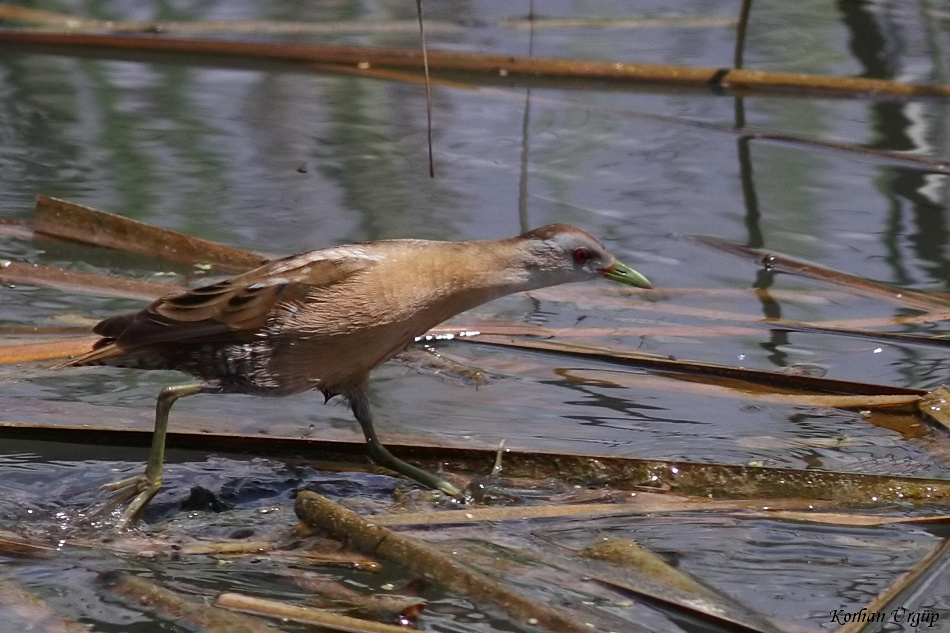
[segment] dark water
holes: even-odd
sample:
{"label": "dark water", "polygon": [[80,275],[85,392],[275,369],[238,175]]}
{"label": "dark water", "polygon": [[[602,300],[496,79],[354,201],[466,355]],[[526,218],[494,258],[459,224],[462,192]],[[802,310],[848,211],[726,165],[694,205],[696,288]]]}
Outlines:
{"label": "dark water", "polygon": [[[734,98],[709,91],[532,89],[528,116],[524,88],[433,89],[436,180],[427,176],[425,92],[420,85],[307,72],[283,72],[87,59],[22,53],[0,49],[0,217],[29,219],[36,194],[51,195],[238,247],[282,254],[342,243],[396,237],[451,239],[499,238],[520,232],[520,192],[529,227],[564,221],[584,227],[661,288],[709,290],[655,299],[650,311],[636,309],[639,298],[596,285],[500,300],[457,319],[461,324],[493,318],[545,326],[626,328],[609,345],[682,358],[769,370],[806,366],[833,378],[926,389],[948,382],[945,348],[752,327],[744,334],[635,334],[638,327],[744,325],[735,315],[809,321],[876,319],[886,330],[931,335],[946,332],[944,324],[886,325],[888,318],[913,313],[895,304],[796,276],[765,271],[760,264],[706,247],[690,236],[705,235],[782,254],[904,289],[946,293],[949,267],[948,174],[936,168],[797,142],[742,138]],[[441,351],[500,375],[478,391],[395,364],[377,370],[371,396],[380,413],[380,430],[538,449],[905,474],[945,475],[947,462],[919,441],[868,421],[857,412],[700,397],[666,388],[637,389],[567,381],[555,373],[563,361],[449,343]],[[950,26],[942,3],[757,3],[752,13],[744,64],[754,69],[946,83]],[[690,552],[691,569],[717,569],[738,547],[745,563],[713,574],[768,613],[829,628],[825,610],[869,600],[846,592],[852,577],[880,574],[888,580],[925,554],[898,560],[853,555],[837,545],[856,536],[766,523],[730,530],[700,522],[664,535],[660,547]],[[429,33],[432,48],[566,57],[717,67],[732,64],[735,6],[696,1],[677,5],[678,15],[708,19],[700,24],[539,28],[532,34],[503,21],[523,18],[528,6],[506,3],[428,3],[426,18],[460,28]],[[773,95],[750,95],[740,103],[745,129],[936,159],[950,159],[950,106],[944,101]],[[108,467],[135,469],[128,452],[90,454],[87,446],[3,442],[0,475],[6,519],[22,521],[22,507],[45,513],[110,478]],[[43,420],[42,403],[83,403],[149,410],[156,391],[177,377],[118,370],[48,372],[43,365],[0,368],[2,396],[23,401],[16,419]],[[147,2],[99,7],[101,19],[413,20],[414,3],[210,3],[157,9]],[[200,397],[176,404],[176,412],[235,419],[252,432],[277,423],[352,428],[348,412],[312,394],[274,402],[244,397]],[[65,317],[100,318],[141,304],[26,287],[4,287],[0,304],[2,325],[55,324]],[[0,237],[0,258],[151,278],[156,264],[91,249]],[[550,1],[535,8],[542,16],[614,19],[669,16],[668,3],[590,6]],[[418,36],[411,31],[329,37],[330,42],[415,47]],[[177,455],[182,467],[214,490],[226,471],[200,456]],[[893,527],[874,536],[895,549],[934,538],[914,529]],[[105,631],[123,618],[101,613],[78,598],[69,605]],[[837,551],[848,562],[811,576],[800,561],[833,559]],[[788,578],[781,589],[763,588],[746,567]],[[43,570],[20,565],[10,574],[44,588]],[[186,487],[171,486],[157,500],[172,505]],[[753,287],[776,291],[772,302],[752,294]],[[290,487],[274,503],[289,505]]]}

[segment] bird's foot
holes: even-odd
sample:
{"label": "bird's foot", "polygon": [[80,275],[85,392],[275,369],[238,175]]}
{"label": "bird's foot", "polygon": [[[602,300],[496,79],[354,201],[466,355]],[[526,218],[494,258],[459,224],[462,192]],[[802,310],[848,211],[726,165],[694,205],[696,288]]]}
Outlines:
{"label": "bird's foot", "polygon": [[505,441],[502,440],[496,453],[495,462],[487,475],[473,477],[467,487],[466,494],[470,500],[480,504],[495,505],[499,504],[514,503],[520,501],[520,496],[507,491],[501,483],[502,459],[505,452]]}
{"label": "bird's foot", "polygon": [[86,514],[87,518],[93,518],[112,513],[117,507],[128,504],[116,523],[116,529],[125,530],[138,516],[161,486],[161,478],[151,478],[145,473],[100,486],[99,493],[109,493],[109,498],[103,503],[94,507]]}

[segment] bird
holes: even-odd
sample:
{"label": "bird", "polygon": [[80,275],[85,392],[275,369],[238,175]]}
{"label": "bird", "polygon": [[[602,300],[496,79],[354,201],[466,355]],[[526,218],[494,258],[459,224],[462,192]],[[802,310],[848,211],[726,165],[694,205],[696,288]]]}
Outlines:
{"label": "bird", "polygon": [[125,505],[115,525],[120,530],[132,525],[161,486],[165,442],[170,408],[178,399],[192,395],[237,393],[264,396],[285,396],[311,390],[321,391],[326,401],[337,395],[344,397],[364,434],[369,457],[376,463],[434,490],[464,501],[465,493],[456,485],[393,456],[376,436],[367,390],[370,372],[436,325],[467,310],[509,294],[572,282],[606,279],[641,289],[653,288],[648,278],[616,259],[596,238],[578,227],[554,223],[507,239],[452,242],[414,239],[394,239],[336,246],[271,260],[257,268],[217,283],[171,292],[137,312],[115,315],[100,321],[92,330],[101,337],[89,352],[61,363],[55,367],[99,366],[182,371],[199,381],[165,387],[158,395],[150,453],[144,473],[102,486],[109,498],[99,511],[112,511]]}

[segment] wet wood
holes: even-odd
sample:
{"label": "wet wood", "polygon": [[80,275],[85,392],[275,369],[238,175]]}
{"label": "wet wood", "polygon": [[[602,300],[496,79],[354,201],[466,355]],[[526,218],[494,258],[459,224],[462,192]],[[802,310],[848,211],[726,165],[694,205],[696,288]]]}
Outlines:
{"label": "wet wood", "polygon": [[18,558],[32,558],[47,555],[55,554],[55,549],[41,544],[31,542],[16,534],[5,531],[0,531],[0,556]]}
{"label": "wet wood", "polygon": [[814,393],[830,393],[875,396],[922,396],[926,394],[924,390],[815,377],[786,373],[771,372],[692,361],[681,361],[658,356],[628,351],[558,342],[489,335],[471,335],[457,339],[470,343],[541,351],[580,358],[585,358],[622,365],[639,367],[656,371],[699,375],[741,381],[748,383],[799,390]]}
{"label": "wet wood", "polygon": [[950,430],[950,389],[946,386],[941,386],[926,394],[920,400],[919,405],[919,409],[922,415],[936,423],[946,430]]}
{"label": "wet wood", "polygon": [[51,288],[73,293],[92,294],[97,296],[127,298],[148,301],[181,288],[180,286],[159,282],[118,277],[25,263],[0,260],[0,283],[26,285]]}
{"label": "wet wood", "polygon": [[[574,288],[554,287],[531,291],[530,296],[550,301],[581,302],[605,310],[634,310],[713,320],[766,324],[774,327],[806,325],[821,328],[841,328],[846,329],[869,328],[900,324],[918,324],[950,319],[950,310],[946,305],[940,309],[910,308],[923,314],[895,314],[887,305],[903,305],[898,297],[884,305],[880,303],[880,297],[871,297],[881,315],[874,317],[831,319],[807,322],[762,318],[760,302],[772,300],[797,304],[803,307],[848,302],[853,303],[855,295],[866,296],[863,292],[840,286],[838,290],[829,291],[811,290],[797,294],[786,291],[767,291],[752,288],[740,291],[723,290],[721,294],[711,290],[683,289],[682,293],[669,289],[656,289],[649,291],[649,301],[640,301],[639,291],[609,286],[591,286]],[[715,303],[707,298],[728,301],[729,305],[736,305],[735,296],[744,297],[755,312],[741,312],[672,303],[667,299],[679,296],[702,299],[705,304]],[[532,328],[523,324],[510,324],[485,320],[486,325]],[[924,295],[936,302],[946,302],[948,297],[936,293]],[[621,326],[618,331],[637,333],[634,326]],[[568,328],[551,328],[553,332],[570,330]]]}
{"label": "wet wood", "polygon": [[[565,484],[634,491],[667,490],[685,495],[704,496],[712,500],[792,498],[830,501],[846,506],[884,507],[894,503],[929,505],[950,505],[950,479],[835,472],[831,471],[656,460],[511,449],[505,452],[502,473],[507,478],[541,481],[553,478]],[[312,456],[311,465],[325,469],[370,469],[362,436],[356,431],[326,429],[318,440],[293,434],[294,425],[272,429],[269,435],[235,432],[233,420],[180,416],[168,438],[168,447],[219,452],[253,453],[257,455]],[[56,425],[10,419],[9,413],[0,417],[0,436],[52,441],[146,447],[150,444],[154,415],[149,411],[45,401],[42,414],[45,419],[56,420]],[[426,468],[458,472],[488,473],[495,461],[497,448],[454,447],[449,442],[387,433],[387,444],[395,455]],[[0,398],[0,411],[15,411],[23,407],[22,398]],[[96,421],[96,426],[75,423],[83,419]],[[330,439],[333,435],[354,438],[348,441]]]}
{"label": "wet wood", "polygon": [[[938,622],[941,614],[933,609],[915,609],[915,604],[928,604],[933,604],[926,596],[933,595],[935,587],[945,587],[947,570],[950,566],[950,539],[944,539],[940,545],[914,568],[902,575],[893,583],[878,595],[865,607],[867,613],[885,613],[890,615],[887,621],[893,622],[897,621],[892,614],[899,609],[904,609],[905,621],[908,611],[916,611],[921,619],[915,624],[911,623],[911,630],[922,631],[931,629]],[[867,621],[862,622],[856,618],[837,629],[835,633],[858,633],[863,631],[880,630],[870,628]],[[861,609],[861,605],[856,605],[852,608],[855,613]]]}
{"label": "wet wood", "polygon": [[347,616],[316,608],[298,606],[272,600],[263,599],[236,593],[221,593],[214,603],[219,607],[284,620],[319,626],[329,630],[350,633],[407,633],[405,627],[369,621]]}
{"label": "wet wood", "polygon": [[[634,83],[650,83],[697,86],[713,90],[776,90],[851,96],[950,97],[950,86],[908,83],[852,77],[837,77],[723,68],[710,68],[619,62],[496,55],[428,50],[429,66],[432,71],[469,72],[509,77],[518,76],[593,80]],[[287,64],[334,64],[422,70],[424,57],[419,49],[392,49],[207,39],[172,38],[151,34],[147,37],[18,31],[0,31],[0,45],[28,51],[58,54],[83,54],[111,58],[124,58],[133,53],[149,53],[154,61],[194,61],[195,55],[207,59],[281,62]]]}
{"label": "wet wood", "polygon": [[109,572],[100,576],[100,582],[111,593],[119,597],[134,608],[143,609],[154,614],[159,618],[173,622],[183,627],[199,629],[206,633],[274,633],[279,630],[256,618],[213,606],[208,606],[202,601],[182,596],[150,580],[124,572]]}
{"label": "wet wood", "polygon": [[762,614],[755,612],[727,596],[704,584],[692,576],[672,566],[656,554],[644,548],[633,540],[621,537],[601,538],[579,552],[579,556],[609,564],[606,573],[592,572],[591,577],[601,582],[653,600],[668,604],[672,608],[736,633],[755,633],[760,632],[777,633],[781,630],[775,626]]}
{"label": "wet wood", "polygon": [[922,516],[911,516],[891,514],[864,514],[833,512],[808,512],[771,508],[765,512],[748,514],[747,517],[757,516],[761,518],[841,526],[879,526],[895,524],[902,524],[926,526],[931,525],[950,525],[950,515]]}
{"label": "wet wood", "polygon": [[4,237],[13,238],[24,240],[31,240],[33,237],[33,231],[31,226],[27,221],[11,218],[0,218],[0,236]]}
{"label": "wet wood", "polygon": [[924,293],[899,288],[861,278],[850,274],[832,270],[773,252],[738,245],[717,238],[698,236],[694,240],[721,250],[751,258],[767,269],[792,274],[841,286],[851,291],[878,299],[884,299],[902,306],[925,311],[935,310],[943,312],[948,309],[948,302],[941,298]]}
{"label": "wet wood", "polygon": [[71,338],[55,341],[48,341],[22,344],[0,345],[0,365],[28,362],[48,361],[82,354],[91,350],[95,342],[99,340],[100,336],[92,336]]}
{"label": "wet wood", "polygon": [[443,510],[436,512],[400,512],[373,515],[372,520],[375,525],[386,526],[410,526],[417,527],[489,522],[495,523],[532,521],[556,519],[592,519],[604,517],[634,516],[646,514],[685,512],[760,510],[765,507],[772,509],[801,510],[817,507],[828,507],[830,503],[811,499],[794,499],[712,500],[705,498],[639,491],[630,493],[626,499],[608,503],[582,503],[567,505],[550,504],[529,506],[475,507],[463,510]]}
{"label": "wet wood", "polygon": [[269,552],[274,548],[274,544],[268,541],[224,541],[226,542],[204,543],[198,543],[181,547],[177,552],[183,556],[207,555],[222,556],[239,556],[253,554],[260,554]]}
{"label": "wet wood", "polygon": [[290,581],[297,587],[314,595],[307,599],[307,605],[323,609],[330,609],[336,612],[345,611],[358,613],[375,621],[394,621],[399,618],[406,622],[416,620],[428,603],[417,596],[383,593],[368,594],[354,590],[347,582],[321,574],[305,571],[287,570],[291,573],[282,576]]}
{"label": "wet wood", "polygon": [[54,320],[58,318],[65,323],[70,322],[79,323],[75,325],[8,325],[0,326],[0,339],[14,339],[26,337],[70,335],[75,336],[88,334],[98,319],[88,319],[84,317],[67,315],[61,317],[54,317]]}
{"label": "wet wood", "polygon": [[[292,22],[269,20],[218,20],[134,22],[89,19],[62,13],[0,4],[0,19],[18,23],[51,26],[72,30],[130,33],[188,33],[215,32],[261,34],[312,34],[395,33],[414,32],[419,28],[416,20],[395,20],[375,21],[359,20],[318,22]],[[701,28],[731,26],[737,23],[735,19],[724,17],[695,17],[681,16],[654,18],[546,18],[538,16],[531,19],[503,19],[496,22],[499,26],[521,30],[532,30],[590,28],[627,29],[662,28]],[[424,22],[428,32],[458,33],[464,31],[466,27],[450,22],[428,19]]]}
{"label": "wet wood", "polygon": [[661,582],[692,593],[698,596],[711,593],[710,589],[691,576],[671,566],[653,552],[647,550],[631,539],[620,537],[611,537],[598,540],[577,553],[583,557],[603,561],[619,566],[629,568],[656,578]]}
{"label": "wet wood", "polygon": [[11,580],[0,580],[0,620],[3,624],[3,631],[28,631],[32,633],[90,633],[87,627],[56,611],[31,592]]}
{"label": "wet wood", "polygon": [[[370,22],[361,20],[320,22],[252,20],[127,22],[89,19],[57,12],[0,4],[0,20],[53,27],[75,31],[89,31],[119,33],[203,33],[220,32],[233,34],[242,33],[257,35],[282,35],[293,34],[326,35],[378,33],[399,33],[416,31],[418,27],[416,20],[391,20]],[[432,32],[457,33],[463,31],[464,27],[450,22],[426,20],[426,29]]]}
{"label": "wet wood", "polygon": [[590,633],[591,628],[583,621],[562,609],[536,601],[477,571],[471,569],[452,557],[418,540],[373,524],[355,513],[313,492],[304,491],[298,494],[295,509],[299,518],[312,527],[327,531],[332,537],[342,541],[349,547],[395,562],[479,604],[488,602],[504,610],[523,623],[529,623],[559,633]]}
{"label": "wet wood", "polygon": [[595,385],[636,389],[669,390],[680,394],[701,397],[731,398],[745,402],[760,402],[803,407],[829,407],[854,410],[897,409],[913,410],[921,401],[920,395],[829,395],[809,393],[789,393],[784,389],[772,387],[766,383],[755,383],[683,374],[661,378],[640,375],[624,371],[611,371],[587,369],[564,369],[554,372],[559,376],[574,384]]}
{"label": "wet wood", "polygon": [[[473,323],[454,326],[437,326],[421,337],[423,341],[447,340],[458,337],[478,335],[533,336],[549,338],[561,338],[568,342],[589,338],[616,337],[677,337],[704,338],[761,336],[764,331],[783,330],[860,338],[885,343],[919,345],[931,347],[950,347],[950,339],[944,337],[861,329],[835,323],[809,323],[779,319],[769,319],[736,313],[723,313],[665,304],[646,304],[638,302],[629,305],[628,310],[673,314],[704,319],[733,320],[751,324],[747,326],[723,325],[689,326],[661,324],[640,324],[636,326],[559,328],[548,328],[522,325],[482,324]],[[933,323],[950,320],[950,313],[931,313],[911,317],[893,317],[855,320],[872,327],[908,324]]]}
{"label": "wet wood", "polygon": [[34,232],[61,238],[189,264],[209,264],[225,272],[241,272],[258,266],[267,261],[265,257],[246,251],[193,237],[66,201],[41,195],[37,199],[34,215]]}

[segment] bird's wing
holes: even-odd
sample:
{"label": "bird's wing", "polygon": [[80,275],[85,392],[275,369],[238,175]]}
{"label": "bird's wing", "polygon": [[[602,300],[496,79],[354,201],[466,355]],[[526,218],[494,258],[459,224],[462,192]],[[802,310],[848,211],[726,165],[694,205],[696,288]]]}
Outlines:
{"label": "bird's wing", "polygon": [[300,301],[315,288],[332,286],[376,264],[379,259],[354,248],[333,248],[272,261],[257,269],[225,281],[168,295],[157,300],[137,313],[118,315],[100,322],[93,330],[104,337],[98,348],[113,343],[124,350],[169,342],[198,342],[219,340],[255,330],[263,326],[274,309],[282,303]]}

